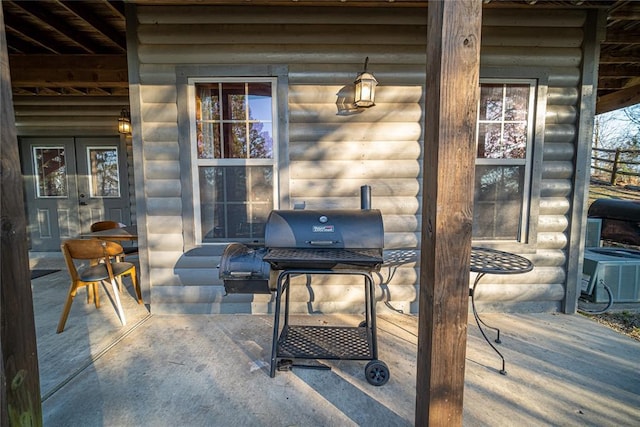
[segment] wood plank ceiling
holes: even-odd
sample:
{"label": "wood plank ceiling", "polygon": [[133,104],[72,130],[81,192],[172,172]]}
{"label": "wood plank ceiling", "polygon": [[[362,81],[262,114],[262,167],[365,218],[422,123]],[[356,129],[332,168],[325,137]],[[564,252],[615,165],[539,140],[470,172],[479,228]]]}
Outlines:
{"label": "wood plank ceiling", "polygon": [[[2,0],[14,96],[124,96],[128,95],[124,0]],[[597,112],[600,113],[640,103],[640,2],[632,0],[586,1],[551,1],[525,0],[517,1],[483,0],[486,8],[511,7],[605,7],[608,12],[606,37],[601,46]],[[140,4],[201,4],[286,5],[297,8],[306,5],[334,7],[352,6],[411,7],[425,7],[428,2],[424,0],[282,0],[242,0],[238,1],[208,0],[191,1],[161,0],[133,0],[129,2]]]}

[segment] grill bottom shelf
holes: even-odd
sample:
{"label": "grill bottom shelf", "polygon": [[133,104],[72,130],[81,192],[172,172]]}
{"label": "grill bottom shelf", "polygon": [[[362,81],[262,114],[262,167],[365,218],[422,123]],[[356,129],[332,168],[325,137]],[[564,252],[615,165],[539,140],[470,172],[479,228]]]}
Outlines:
{"label": "grill bottom shelf", "polygon": [[336,359],[369,360],[374,358],[372,348],[372,336],[370,328],[365,326],[357,327],[311,326],[295,326],[287,325],[283,330],[278,341],[277,358],[319,359]]}

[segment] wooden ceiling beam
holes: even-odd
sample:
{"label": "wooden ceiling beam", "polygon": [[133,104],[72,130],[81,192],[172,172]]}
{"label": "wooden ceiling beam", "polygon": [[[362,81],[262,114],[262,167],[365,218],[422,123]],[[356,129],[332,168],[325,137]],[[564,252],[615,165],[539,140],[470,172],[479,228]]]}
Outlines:
{"label": "wooden ceiling beam", "polygon": [[10,55],[11,63],[23,68],[38,67],[58,68],[59,67],[73,67],[79,69],[89,69],[96,68],[108,70],[116,70],[127,69],[127,59],[125,54],[84,55],[50,55],[46,54],[28,55],[18,55]]}
{"label": "wooden ceiling beam", "polygon": [[128,87],[128,76],[126,56],[121,55],[10,55],[10,62],[13,85],[19,87],[81,87],[85,88],[112,87]]}
{"label": "wooden ceiling beam", "polygon": [[602,64],[613,64],[634,63],[638,63],[640,60],[640,45],[639,47],[635,47],[621,51],[615,51],[611,52],[604,48],[602,49],[599,62]]}
{"label": "wooden ceiling beam", "polygon": [[129,94],[128,87],[114,87],[110,88],[100,87],[61,87],[57,88],[49,87],[19,87],[13,86],[13,92],[14,96],[30,96],[39,95],[39,98],[65,96],[66,98],[99,97],[103,99],[128,97]]}
{"label": "wooden ceiling beam", "polygon": [[607,30],[607,33],[603,44],[616,44],[621,45],[627,44],[636,45],[640,43],[640,31],[635,30],[625,31],[611,31]]}
{"label": "wooden ceiling beam", "polygon": [[12,89],[14,97],[17,96],[32,96],[37,95],[36,91],[32,89],[31,90],[26,88],[17,87],[13,86]]}
{"label": "wooden ceiling beam", "polygon": [[[142,5],[241,5],[296,6],[336,6],[393,7],[427,7],[429,0],[127,0],[127,2]],[[614,5],[617,0],[598,0],[594,1],[566,0],[551,1],[547,0],[483,0],[483,7],[487,8],[529,8],[533,6],[540,8],[560,8],[575,7],[606,8]]]}
{"label": "wooden ceiling beam", "polygon": [[640,64],[636,63],[630,64],[604,64],[600,66],[599,71],[599,75],[605,77],[623,77],[630,78],[640,76]]}
{"label": "wooden ceiling beam", "polygon": [[640,103],[640,84],[612,93],[598,97],[596,104],[596,114],[601,114]]}
{"label": "wooden ceiling beam", "polygon": [[88,89],[87,87],[88,93],[88,94],[92,95],[105,96],[111,96],[112,92],[103,87],[89,87]]}
{"label": "wooden ceiling beam", "polygon": [[101,0],[102,4],[114,13],[118,14],[121,18],[125,19],[125,12],[124,1],[116,2],[111,1],[107,0]]}
{"label": "wooden ceiling beam", "polygon": [[609,20],[623,21],[627,21],[640,20],[640,4],[632,4],[627,6],[622,10],[612,10],[608,17]]}
{"label": "wooden ceiling beam", "polygon": [[59,19],[53,19],[48,12],[35,2],[13,2],[15,7],[19,8],[24,12],[30,15],[70,41],[74,45],[80,48],[87,53],[96,53],[98,50],[96,45],[90,41],[87,37],[83,35],[64,21]]}
{"label": "wooden ceiling beam", "polygon": [[629,81],[634,79],[622,78],[617,78],[605,76],[601,75],[598,80],[598,91],[609,90],[619,90],[625,88],[629,86]]}
{"label": "wooden ceiling beam", "polygon": [[85,89],[83,90],[72,87],[62,87],[62,92],[67,95],[87,95],[89,91]]}
{"label": "wooden ceiling beam", "polygon": [[640,85],[640,76],[639,76],[628,79],[626,82],[625,88],[628,88],[633,86]]}
{"label": "wooden ceiling beam", "polygon": [[95,15],[85,4],[75,1],[64,1],[58,0],[57,2],[93,28],[107,38],[123,52],[126,52],[126,40],[124,35],[119,34],[117,31]]}
{"label": "wooden ceiling beam", "polygon": [[179,5],[183,4],[192,5],[221,5],[232,6],[236,5],[277,6],[342,6],[351,7],[355,6],[376,7],[390,6],[411,7],[427,7],[428,0],[251,0],[250,2],[246,0],[202,0],[192,1],[170,0],[130,0],[127,2],[142,5]]}
{"label": "wooden ceiling beam", "polygon": [[[129,100],[128,96],[93,97],[89,96],[75,96],[65,100],[65,105],[72,106],[77,106],[90,108],[95,107],[104,107],[115,106],[119,109],[129,104]],[[38,107],[55,107],[59,109],[60,101],[51,98],[35,99],[34,100],[33,93],[27,93],[26,96],[14,97],[14,105],[23,107],[27,106]]]}
{"label": "wooden ceiling beam", "polygon": [[[53,54],[58,54],[60,53],[52,46],[43,42],[43,40],[48,40],[46,34],[29,24],[20,22],[20,21],[17,17],[15,20],[11,19],[12,24],[5,24],[5,31],[8,33],[13,33],[17,37],[39,46],[46,51]],[[10,15],[7,12],[6,16]]]}
{"label": "wooden ceiling beam", "polygon": [[128,88],[128,82],[124,81],[111,81],[105,82],[104,80],[96,81],[92,81],[83,77],[87,77],[82,73],[78,73],[78,75],[71,76],[76,80],[72,81],[62,81],[46,80],[34,78],[28,79],[19,79],[13,82],[13,86],[27,88],[31,87],[56,88],[78,87],[94,89],[102,89],[106,92],[108,88]]}
{"label": "wooden ceiling beam", "polygon": [[6,32],[7,42],[9,54],[21,54],[34,53],[34,49],[33,42],[29,42],[24,40],[24,35],[15,34],[15,30],[5,26]]}

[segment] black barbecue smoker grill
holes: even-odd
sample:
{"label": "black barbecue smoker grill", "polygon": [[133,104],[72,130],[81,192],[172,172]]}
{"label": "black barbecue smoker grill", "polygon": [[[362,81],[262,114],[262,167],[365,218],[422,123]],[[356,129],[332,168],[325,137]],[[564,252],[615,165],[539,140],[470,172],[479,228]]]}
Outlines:
{"label": "black barbecue smoker grill", "polygon": [[[370,187],[364,185],[361,189],[361,210],[275,210],[270,213],[265,226],[265,247],[251,247],[238,243],[227,245],[220,262],[219,276],[224,282],[227,293],[275,293],[275,306],[270,376],[274,378],[276,370],[288,370],[293,367],[328,368],[324,365],[300,364],[299,360],[370,360],[365,369],[365,376],[370,385],[381,386],[388,381],[390,374],[386,364],[378,359],[374,285],[372,272],[379,270],[383,262],[384,231],[381,212],[370,208]],[[365,319],[357,326],[318,326],[292,325],[289,321],[289,298],[291,278],[300,275],[331,275],[358,276],[363,278],[365,289]],[[284,313],[281,317],[283,296],[284,300]],[[279,326],[283,316],[283,326]]]}

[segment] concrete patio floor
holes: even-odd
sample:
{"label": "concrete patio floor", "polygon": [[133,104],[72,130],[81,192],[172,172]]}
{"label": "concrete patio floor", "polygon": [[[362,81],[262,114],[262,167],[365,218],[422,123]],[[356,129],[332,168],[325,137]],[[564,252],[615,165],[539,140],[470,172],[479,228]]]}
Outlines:
{"label": "concrete patio floor", "polygon": [[[45,426],[409,426],[414,424],[418,317],[401,314],[378,315],[379,359],[388,364],[392,378],[385,386],[373,387],[364,379],[364,361],[321,361],[331,367],[330,371],[293,368],[291,372],[277,372],[274,379],[269,376],[273,316],[251,315],[152,315],[146,306],[136,305],[129,282],[122,298],[128,325],[121,326],[105,289],[101,289],[103,305],[100,309],[86,303],[84,290],[79,292],[62,335],[54,333],[69,283],[66,268],[55,259],[32,258],[32,268],[60,268],[61,271],[32,280]],[[501,350],[506,359],[507,376],[499,375],[500,359],[482,338],[470,314],[469,318],[464,397],[464,426],[640,426],[640,343],[580,315],[546,314],[484,314],[484,320],[502,329]],[[357,324],[361,319],[345,315],[295,317],[295,321],[313,324]]]}

